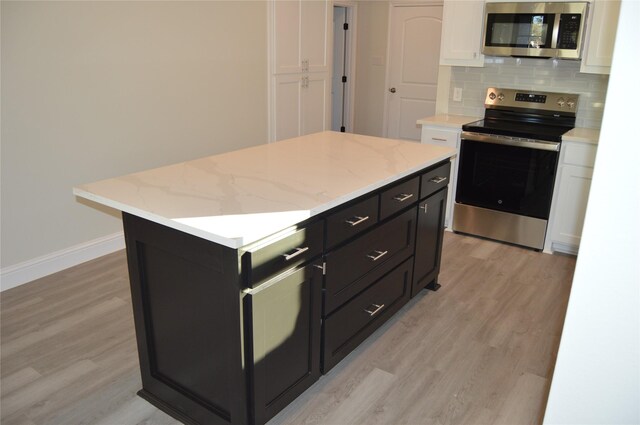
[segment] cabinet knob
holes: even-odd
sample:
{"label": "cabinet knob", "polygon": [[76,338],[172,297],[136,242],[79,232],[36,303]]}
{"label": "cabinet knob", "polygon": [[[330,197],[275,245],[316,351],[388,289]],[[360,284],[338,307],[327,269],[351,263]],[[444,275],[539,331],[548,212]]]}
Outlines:
{"label": "cabinet knob", "polygon": [[392,93],[396,93],[396,89],[397,88],[393,87],[388,90]]}

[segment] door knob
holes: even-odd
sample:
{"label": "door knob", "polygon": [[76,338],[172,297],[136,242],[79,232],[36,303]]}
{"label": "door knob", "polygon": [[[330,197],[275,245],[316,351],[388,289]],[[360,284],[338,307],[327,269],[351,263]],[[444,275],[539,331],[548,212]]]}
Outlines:
{"label": "door knob", "polygon": [[394,87],[393,87],[388,90],[392,93],[395,93],[396,92],[396,88]]}

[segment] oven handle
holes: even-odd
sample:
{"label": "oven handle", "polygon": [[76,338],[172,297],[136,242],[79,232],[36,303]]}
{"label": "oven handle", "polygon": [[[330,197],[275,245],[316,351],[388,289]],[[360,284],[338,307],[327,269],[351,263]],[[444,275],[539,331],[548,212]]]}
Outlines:
{"label": "oven handle", "polygon": [[552,151],[559,152],[560,148],[560,142],[555,142],[542,140],[524,139],[513,138],[497,135],[491,135],[479,133],[462,131],[461,136],[461,140],[468,140],[478,142],[512,146],[527,148],[538,150]]}

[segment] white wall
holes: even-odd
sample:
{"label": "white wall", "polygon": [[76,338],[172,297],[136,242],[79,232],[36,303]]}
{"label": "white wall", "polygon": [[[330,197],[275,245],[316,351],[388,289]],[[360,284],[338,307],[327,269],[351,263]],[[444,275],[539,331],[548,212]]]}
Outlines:
{"label": "white wall", "polygon": [[640,65],[637,42],[640,38],[640,28],[637,21],[640,16],[640,3],[636,0],[623,0],[604,115],[580,250],[544,422],[546,424],[640,424],[640,166],[640,140],[633,130],[638,120],[638,110],[634,105],[640,97],[640,87],[637,76]]}
{"label": "white wall", "polygon": [[1,121],[1,265],[2,269],[121,230],[119,219],[85,206],[74,199],[71,190],[74,185],[266,142],[267,138],[266,5],[263,1],[155,2],[47,2],[1,1]]}
{"label": "white wall", "polygon": [[357,34],[356,72],[354,133],[376,136],[383,136],[383,124],[386,89],[385,85],[389,12],[389,1],[373,1],[358,1]]}

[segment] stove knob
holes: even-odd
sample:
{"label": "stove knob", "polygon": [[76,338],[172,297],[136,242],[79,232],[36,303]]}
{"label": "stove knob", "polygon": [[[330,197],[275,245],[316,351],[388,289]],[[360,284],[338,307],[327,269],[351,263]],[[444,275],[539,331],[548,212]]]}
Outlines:
{"label": "stove knob", "polygon": [[490,92],[489,97],[491,100],[495,100],[496,96],[496,94],[492,92]]}
{"label": "stove knob", "polygon": [[563,107],[565,103],[565,102],[564,98],[560,97],[557,101],[558,106]]}
{"label": "stove knob", "polygon": [[501,93],[499,94],[498,95],[498,100],[501,101],[503,100],[505,96],[503,96],[505,95]]}
{"label": "stove knob", "polygon": [[573,108],[574,108],[576,103],[575,100],[576,99],[568,99],[567,102],[567,106],[572,109]]}

